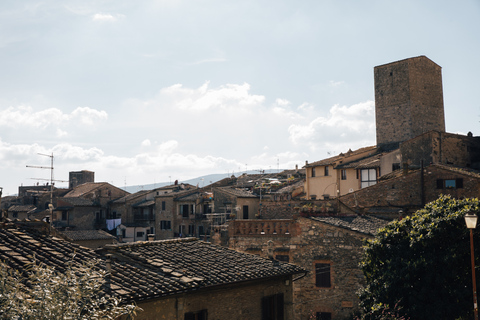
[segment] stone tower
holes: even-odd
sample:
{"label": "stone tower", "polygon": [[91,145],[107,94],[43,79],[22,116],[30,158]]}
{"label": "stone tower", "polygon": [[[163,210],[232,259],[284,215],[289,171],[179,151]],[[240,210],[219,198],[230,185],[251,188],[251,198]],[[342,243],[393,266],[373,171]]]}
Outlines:
{"label": "stone tower", "polygon": [[408,140],[426,132],[433,130],[445,132],[445,127],[443,97],[441,67],[426,57],[420,56],[378,66],[374,68],[376,123],[376,132],[377,146],[387,150],[397,148],[400,142]]}
{"label": "stone tower", "polygon": [[90,182],[94,182],[94,172],[85,170],[81,170],[83,171],[69,172],[69,189],[72,189],[81,184],[87,183]]}

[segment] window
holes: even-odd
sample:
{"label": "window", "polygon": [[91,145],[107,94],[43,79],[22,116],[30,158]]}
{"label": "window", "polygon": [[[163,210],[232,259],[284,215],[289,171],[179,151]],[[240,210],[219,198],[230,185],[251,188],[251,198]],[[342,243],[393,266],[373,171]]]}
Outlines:
{"label": "window", "polygon": [[459,178],[455,179],[437,179],[437,189],[445,189],[443,188],[452,189],[456,189],[463,188],[463,180],[462,178]]}
{"label": "window", "polygon": [[13,218],[18,218],[18,212],[13,212],[12,215]]}
{"label": "window", "polygon": [[316,320],[331,320],[331,313],[325,312],[317,312],[316,315]]}
{"label": "window", "polygon": [[324,176],[329,176],[329,166],[325,166],[324,169]]}
{"label": "window", "polygon": [[315,167],[312,167],[311,173],[311,177],[315,177],[316,176],[315,173]]}
{"label": "window", "polygon": [[188,226],[188,234],[190,235],[194,235],[195,233],[195,226],[191,224]]}
{"label": "window", "polygon": [[179,235],[180,237],[185,236],[185,225],[180,225],[179,228]]}
{"label": "window", "polygon": [[161,221],[160,222],[160,229],[163,230],[171,230],[171,221],[167,220],[163,220]]}
{"label": "window", "polygon": [[315,263],[315,283],[316,287],[329,288],[331,287],[331,267],[330,263]]}
{"label": "window", "polygon": [[243,208],[243,219],[248,219],[249,217],[249,209],[248,205],[244,205]]}
{"label": "window", "polygon": [[276,260],[286,262],[288,263],[289,261],[289,255],[276,255],[275,258]]}
{"label": "window", "polygon": [[66,221],[68,218],[68,212],[66,211],[62,211],[62,219],[61,217],[62,221]]}
{"label": "window", "polygon": [[392,166],[392,171],[395,171],[400,169],[401,168],[400,163],[393,163]]}
{"label": "window", "polygon": [[347,179],[346,170],[347,169],[342,169],[341,172],[341,180],[345,180]]}
{"label": "window", "polygon": [[360,173],[361,177],[361,188],[364,188],[376,184],[376,169],[362,169]]}
{"label": "window", "polygon": [[184,320],[207,320],[207,310],[205,309],[200,311],[194,312],[189,312],[184,314]]}
{"label": "window", "polygon": [[189,205],[187,204],[185,204],[180,206],[180,214],[181,214],[183,218],[188,218],[189,216]]}
{"label": "window", "polygon": [[200,225],[198,228],[198,234],[201,235],[205,235],[204,226]]}
{"label": "window", "polygon": [[161,206],[161,210],[166,210],[166,202],[164,201],[162,201]]}
{"label": "window", "polygon": [[279,293],[274,295],[268,296],[262,298],[262,320],[284,320],[284,298],[283,293]]}
{"label": "window", "polygon": [[136,233],[136,237],[143,237],[144,236],[144,232],[143,231],[139,231]]}

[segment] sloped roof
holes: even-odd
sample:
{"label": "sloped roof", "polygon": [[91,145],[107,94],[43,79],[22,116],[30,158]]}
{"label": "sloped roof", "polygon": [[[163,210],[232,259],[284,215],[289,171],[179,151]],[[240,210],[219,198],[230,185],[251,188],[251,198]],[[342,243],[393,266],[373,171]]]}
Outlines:
{"label": "sloped roof", "polygon": [[94,240],[101,240],[116,239],[116,237],[102,230],[70,230],[66,231],[58,231],[67,238],[73,241]]}
{"label": "sloped roof", "polygon": [[92,182],[88,182],[90,183],[85,183],[77,186],[71,191],[67,193],[64,197],[78,197],[97,189],[105,185],[109,184],[105,182],[96,182],[98,183]]}
{"label": "sloped roof", "polygon": [[[152,285],[156,285],[158,291],[168,292],[176,290],[172,287],[175,283],[190,287],[202,288],[253,280],[263,279],[305,272],[301,267],[286,263],[280,263],[254,255],[242,253],[193,238],[141,242],[110,245],[106,245],[103,250],[114,254],[118,257],[124,257],[130,259],[134,262],[146,266],[150,269],[169,277],[176,282],[155,283],[152,280]],[[123,273],[116,281],[124,284],[124,288],[132,288],[139,287],[131,281],[143,275],[127,274]]]}
{"label": "sloped roof", "polygon": [[8,208],[9,213],[10,212],[26,212],[35,211],[36,209],[36,207],[32,205],[13,205]]}
{"label": "sloped roof", "polygon": [[155,201],[153,200],[143,200],[138,203],[134,204],[133,207],[138,207],[136,208],[145,207],[151,206],[155,204]]}
{"label": "sloped roof", "polygon": [[337,216],[315,217],[311,217],[311,219],[342,228],[374,236],[377,233],[378,229],[385,227],[390,221],[371,216],[365,216],[353,215],[351,216]]}
{"label": "sloped roof", "polygon": [[76,197],[66,197],[58,199],[69,204],[73,206],[93,206],[93,200]]}
{"label": "sloped roof", "polygon": [[224,192],[237,197],[248,198],[258,198],[258,196],[249,191],[247,191],[243,189],[231,187],[220,187],[215,189],[218,190],[222,192]]}
{"label": "sloped roof", "polygon": [[297,266],[235,251],[192,238],[111,245],[107,245],[102,249],[95,251],[64,240],[23,229],[13,228],[10,224],[9,229],[0,228],[0,260],[5,261],[10,267],[21,270],[34,261],[50,266],[61,272],[65,270],[66,263],[72,261],[77,264],[94,259],[99,260],[99,267],[107,269],[106,254],[112,254],[110,282],[111,293],[127,301],[136,301],[192,291],[208,287],[220,286],[245,281],[264,279],[306,272]]}
{"label": "sloped roof", "polygon": [[361,169],[365,169],[376,168],[380,167],[380,159],[382,155],[383,154],[376,154],[372,156],[367,156],[367,157],[356,160],[342,164],[337,165],[335,168],[342,169],[352,168]]}
{"label": "sloped roof", "polygon": [[328,158],[311,163],[305,165],[304,168],[309,167],[318,166],[329,165],[341,160],[348,161],[348,158],[362,153],[371,151],[372,152],[376,152],[378,147],[374,146],[370,146],[368,147],[364,147],[353,151],[351,150],[345,153],[340,153],[339,155]]}
{"label": "sloped roof", "polygon": [[153,192],[149,190],[143,190],[130,194],[115,200],[111,203],[117,204],[120,203],[124,203],[131,200],[141,197],[151,192]]}

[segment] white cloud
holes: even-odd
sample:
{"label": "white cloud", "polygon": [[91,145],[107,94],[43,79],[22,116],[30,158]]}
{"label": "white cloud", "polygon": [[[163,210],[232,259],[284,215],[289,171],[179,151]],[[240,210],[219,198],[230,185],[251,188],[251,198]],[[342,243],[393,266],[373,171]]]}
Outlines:
{"label": "white cloud", "polygon": [[[36,130],[38,135],[38,130],[45,130],[52,126],[67,128],[80,125],[85,126],[94,126],[100,121],[106,120],[108,116],[106,112],[93,109],[86,107],[81,107],[77,108],[70,114],[64,113],[60,109],[52,108],[36,111],[31,106],[20,106],[16,107],[10,107],[0,111],[0,126],[12,128],[22,131],[27,130]],[[56,133],[58,137],[63,137],[68,133],[64,130],[57,127]]]}
{"label": "white cloud", "polygon": [[93,125],[97,122],[101,120],[105,120],[109,117],[105,111],[101,111],[89,108],[90,107],[78,107],[73,111],[69,117],[69,120],[77,121],[77,118],[81,123],[83,125],[91,126]]}
{"label": "white cloud", "polygon": [[64,137],[68,135],[68,132],[65,131],[61,129],[57,128],[56,132],[56,136],[62,138],[60,137]]}
{"label": "white cloud", "polygon": [[356,104],[349,107],[335,105],[330,109],[328,117],[318,117],[305,124],[292,124],[288,129],[290,136],[290,140],[295,144],[304,145],[308,145],[312,151],[320,147],[326,147],[330,144],[335,145],[346,142],[351,144],[355,144],[359,141],[372,141],[368,144],[374,144],[375,125],[374,120],[374,101],[367,101],[367,102]]}
{"label": "white cloud", "polygon": [[331,87],[338,87],[344,84],[346,82],[342,81],[338,81],[330,80],[329,83]]}
{"label": "white cloud", "polygon": [[160,90],[160,95],[178,108],[182,110],[197,112],[201,112],[209,110],[230,110],[234,109],[237,112],[251,108],[264,102],[265,98],[264,96],[249,94],[250,85],[246,83],[241,85],[229,84],[213,89],[208,89],[209,83],[207,82],[196,89],[184,88],[180,83]]}
{"label": "white cloud", "polygon": [[141,145],[145,147],[147,147],[151,145],[151,141],[148,139],[144,139],[146,140],[142,141]]}
{"label": "white cloud", "polygon": [[33,126],[37,128],[41,128],[53,124],[61,124],[70,121],[75,122],[79,121],[85,125],[92,125],[97,121],[107,119],[108,115],[105,111],[100,111],[86,107],[82,108],[80,107],[76,109],[70,114],[66,114],[62,111],[55,108],[51,108],[39,111],[34,111],[33,107],[25,106],[20,106],[18,107],[10,107],[4,110],[0,110],[0,125],[12,127],[25,126]]}
{"label": "white cloud", "polygon": [[94,21],[105,22],[114,22],[121,18],[124,18],[125,16],[121,14],[114,14],[116,15],[101,13],[97,13],[92,16],[92,20]]}

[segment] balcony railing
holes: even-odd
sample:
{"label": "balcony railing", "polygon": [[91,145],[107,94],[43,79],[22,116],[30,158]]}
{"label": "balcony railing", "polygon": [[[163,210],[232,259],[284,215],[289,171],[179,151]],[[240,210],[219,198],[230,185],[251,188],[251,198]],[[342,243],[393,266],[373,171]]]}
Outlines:
{"label": "balcony railing", "polygon": [[294,222],[293,220],[236,220],[231,222],[233,225],[233,236],[281,236],[283,237],[292,235]]}

